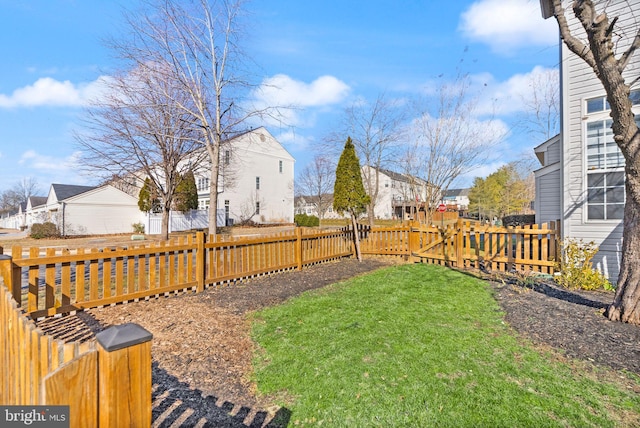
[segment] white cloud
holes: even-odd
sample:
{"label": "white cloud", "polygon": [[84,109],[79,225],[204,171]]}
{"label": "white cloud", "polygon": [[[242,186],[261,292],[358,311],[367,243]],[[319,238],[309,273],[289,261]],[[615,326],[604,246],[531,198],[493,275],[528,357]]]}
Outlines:
{"label": "white cloud", "polygon": [[270,105],[279,106],[315,107],[334,104],[345,98],[350,89],[348,85],[335,77],[326,75],[318,78],[310,83],[295,80],[288,76],[283,74],[278,74],[263,81],[261,87],[256,93],[258,98],[265,101],[269,101]]}
{"label": "white cloud", "polygon": [[345,99],[350,91],[350,87],[342,81],[332,76],[322,76],[309,83],[296,80],[284,74],[278,74],[264,80],[260,86],[253,94],[253,105],[255,109],[278,108],[277,117],[272,118],[273,123],[285,124],[291,126],[300,126],[304,127],[311,126],[315,121],[315,116],[319,110],[338,103]]}
{"label": "white cloud", "polygon": [[486,92],[482,94],[478,106],[478,114],[491,114],[506,115],[514,113],[522,112],[533,104],[532,98],[534,93],[534,89],[540,92],[551,90],[551,86],[559,87],[559,74],[558,69],[536,66],[529,73],[516,74],[512,76],[507,80],[503,82],[497,82],[490,76],[484,76],[483,79],[486,85]]}
{"label": "white cloud", "polygon": [[0,108],[28,107],[45,106],[68,106],[72,107],[84,105],[88,99],[97,96],[100,92],[104,77],[100,77],[95,81],[87,83],[74,84],[68,80],[63,81],[59,81],[49,77],[45,77],[37,80],[31,85],[16,89],[10,95],[0,94]]}
{"label": "white cloud", "polygon": [[61,158],[40,154],[33,150],[28,150],[22,154],[18,162],[20,166],[27,168],[45,172],[67,171],[76,170],[78,167],[78,161],[80,157],[80,152],[75,152],[65,157]]}
{"label": "white cloud", "polygon": [[309,146],[313,143],[314,139],[291,130],[291,131],[282,132],[276,136],[277,140],[288,148],[291,152],[298,152],[308,150]]}
{"label": "white cloud", "polygon": [[512,53],[517,47],[539,45],[545,46],[558,44],[558,33],[557,24],[554,19],[543,20],[538,0],[477,0],[462,14],[459,28],[465,36],[475,41],[488,44],[494,52]]}

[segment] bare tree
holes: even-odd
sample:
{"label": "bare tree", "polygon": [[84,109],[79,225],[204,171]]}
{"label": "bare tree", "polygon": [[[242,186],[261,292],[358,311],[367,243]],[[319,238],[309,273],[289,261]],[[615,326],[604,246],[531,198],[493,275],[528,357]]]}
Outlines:
{"label": "bare tree", "polygon": [[469,173],[482,164],[493,155],[492,150],[505,136],[505,131],[491,119],[483,120],[478,119],[477,100],[468,95],[470,82],[468,76],[462,74],[451,84],[446,84],[439,87],[431,115],[429,108],[420,108],[418,116],[410,126],[411,143],[407,147],[403,159],[404,168],[410,168],[409,174],[427,181],[424,199],[427,223],[430,223],[436,208],[441,200],[442,196],[454,181],[463,175]]}
{"label": "bare tree", "polygon": [[332,204],[332,194],[334,186],[335,172],[335,165],[326,157],[320,155],[316,155],[311,163],[307,165],[299,175],[296,182],[297,186],[297,192],[302,195],[311,197],[316,205],[316,209],[321,224],[323,217]]}
{"label": "bare tree", "polygon": [[631,2],[625,2],[617,11],[629,14],[632,21],[626,28],[617,26],[620,16],[610,17],[606,10],[607,2],[598,11],[592,0],[577,0],[573,2],[573,12],[586,36],[586,40],[581,38],[570,28],[562,0],[542,0],[541,3],[545,16],[554,16],[558,23],[561,36],[568,49],[583,60],[591,68],[604,87],[611,110],[613,137],[625,159],[625,182],[626,200],[624,209],[622,259],[617,288],[614,300],[607,310],[607,315],[610,320],[640,324],[640,144],[640,131],[636,123],[630,98],[630,88],[640,80],[636,71],[625,75],[625,71],[635,53],[640,47],[640,22],[636,21],[637,12]]}
{"label": "bare tree", "polygon": [[35,195],[40,192],[39,185],[36,179],[32,177],[25,177],[15,184],[9,189],[0,194],[0,211],[10,211],[18,209],[20,204],[27,202],[28,198]]}
{"label": "bare tree", "polygon": [[168,229],[169,214],[181,177],[199,163],[195,150],[198,146],[190,118],[174,101],[179,100],[187,104],[190,98],[166,70],[167,64],[157,63],[134,68],[116,75],[105,81],[105,92],[100,98],[95,100],[86,108],[83,121],[85,129],[76,135],[76,139],[83,148],[84,165],[94,173],[101,174],[113,181],[114,174],[118,178],[116,182],[142,181],[148,177],[154,192],[162,201],[162,238],[168,239]]}
{"label": "bare tree", "polygon": [[383,94],[379,94],[372,103],[359,101],[346,108],[344,114],[344,123],[340,131],[329,137],[335,149],[342,149],[345,134],[351,136],[357,154],[363,167],[362,172],[365,189],[370,198],[367,208],[368,221],[370,226],[374,226],[375,216],[375,208],[379,200],[380,169],[391,169],[396,162],[400,144],[404,140],[403,125],[406,119],[406,110],[400,101],[390,100]]}
{"label": "bare tree", "polygon": [[534,138],[545,141],[557,134],[559,130],[560,114],[560,101],[558,69],[544,69],[542,70],[534,70],[529,79],[529,85],[530,91],[527,95],[521,97],[522,104],[525,111],[524,123],[525,127]]}
{"label": "bare tree", "polygon": [[249,107],[243,100],[250,86],[243,73],[243,57],[238,43],[241,39],[240,22],[243,10],[243,0],[147,0],[147,12],[130,17],[129,24],[134,35],[128,46],[130,57],[142,64],[159,61],[169,63],[171,76],[179,83],[190,97],[189,103],[176,102],[190,117],[189,123],[199,130],[199,142],[207,153],[210,170],[209,232],[215,234],[221,166],[222,147],[239,129],[246,120],[265,112]]}

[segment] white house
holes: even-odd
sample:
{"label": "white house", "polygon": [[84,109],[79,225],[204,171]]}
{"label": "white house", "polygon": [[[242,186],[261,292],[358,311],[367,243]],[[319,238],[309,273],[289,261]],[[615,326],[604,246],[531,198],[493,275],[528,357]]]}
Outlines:
{"label": "white house", "polygon": [[35,223],[41,223],[48,220],[46,208],[47,196],[33,196],[28,198],[25,210],[25,221],[24,225],[28,227]]}
{"label": "white house", "polygon": [[[378,192],[378,198],[374,209],[376,218],[383,219],[404,219],[411,214],[411,210],[422,205],[427,199],[428,184],[425,180],[385,169],[378,168],[379,173]],[[369,166],[363,166],[363,181],[367,174],[373,176],[377,168]]]}
{"label": "white house", "polygon": [[132,224],[144,221],[145,215],[139,210],[136,198],[110,185],[106,185],[98,187],[52,184],[44,207],[48,220],[56,224],[62,235],[90,235],[129,233],[133,231]]}
{"label": "white house", "polygon": [[457,189],[449,189],[445,191],[442,197],[443,202],[448,206],[458,211],[467,211],[470,203],[469,196],[470,188],[459,188]]}
{"label": "white house", "polygon": [[[618,275],[621,257],[622,221],[625,200],[624,177],[624,159],[613,139],[608,105],[603,87],[591,68],[560,42],[561,110],[561,130],[559,135],[540,145],[535,150],[543,166],[536,173],[536,221],[552,220],[557,214],[562,221],[562,236],[596,242],[600,249],[594,260],[596,266],[615,283]],[[596,9],[605,8],[610,17],[617,17],[616,29],[623,29],[616,32],[616,47],[619,52],[630,46],[631,39],[637,32],[637,12],[640,8],[640,0],[613,0],[596,3]],[[570,1],[565,1],[565,8],[571,30],[581,39],[586,40],[580,24],[573,14]],[[636,52],[627,67],[625,77],[629,82],[640,73],[640,56]],[[636,119],[640,122],[640,89],[632,88],[632,97]],[[540,0],[544,18],[550,18],[550,0]]]}
{"label": "white house", "polygon": [[[317,196],[297,196],[295,199],[295,214],[306,214],[306,215],[319,217],[318,210],[318,200]],[[342,219],[349,218],[348,214],[339,215],[333,208],[333,194],[327,194],[323,196],[326,199],[327,209],[324,214],[323,219]]]}
{"label": "white house", "polygon": [[[223,144],[221,150],[221,174],[219,186],[218,209],[224,212],[224,223],[229,224],[250,220],[259,223],[293,223],[294,215],[294,159],[286,150],[263,126],[238,135]],[[195,173],[198,192],[200,209],[209,209],[209,169],[206,162]]]}

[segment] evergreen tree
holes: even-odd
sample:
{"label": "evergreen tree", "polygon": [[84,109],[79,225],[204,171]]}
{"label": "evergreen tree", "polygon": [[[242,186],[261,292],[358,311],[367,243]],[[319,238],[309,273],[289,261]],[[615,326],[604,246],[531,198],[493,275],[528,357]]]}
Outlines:
{"label": "evergreen tree", "polygon": [[139,193],[139,197],[138,204],[140,210],[144,212],[149,212],[159,205],[159,201],[157,197],[157,193],[150,179],[146,178],[142,187]]}
{"label": "evergreen tree", "polygon": [[174,197],[174,203],[175,209],[183,213],[185,213],[193,209],[198,209],[198,196],[196,183],[194,173],[189,171],[183,175],[176,188],[176,193]]}
{"label": "evergreen tree", "polygon": [[354,244],[357,260],[361,260],[359,237],[357,231],[357,218],[362,214],[366,212],[366,207],[370,202],[370,198],[365,191],[362,179],[360,164],[352,140],[348,137],[344,148],[339,160],[336,171],[336,177],[334,187],[334,197],[333,208],[340,214],[349,213],[352,223]]}

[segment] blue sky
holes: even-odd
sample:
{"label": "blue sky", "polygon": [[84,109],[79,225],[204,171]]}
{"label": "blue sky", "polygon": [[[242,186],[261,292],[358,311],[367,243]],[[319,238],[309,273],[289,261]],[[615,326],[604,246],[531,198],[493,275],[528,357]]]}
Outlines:
{"label": "blue sky", "polygon": [[[277,82],[282,91],[277,96],[278,102],[298,104],[299,108],[290,117],[289,128],[266,123],[268,129],[296,159],[296,171],[301,171],[312,157],[320,142],[339,122],[344,109],[359,99],[373,100],[380,92],[397,99],[421,96],[429,86],[454,77],[458,70],[471,75],[483,88],[480,103],[496,107],[496,119],[510,130],[522,112],[522,98],[527,96],[529,74],[558,67],[558,39],[555,21],[541,19],[538,0],[457,0],[453,1],[333,0],[255,0],[247,5],[251,15],[244,42],[246,51],[256,63],[254,73],[258,83]],[[0,69],[0,192],[30,176],[37,180],[43,195],[51,183],[96,184],[91,177],[83,176],[75,165],[79,148],[71,135],[78,126],[83,104],[95,91],[97,79],[108,74],[114,62],[101,40],[113,35],[122,22],[120,5],[134,3],[102,0],[0,0],[0,13],[5,18],[0,29],[0,56],[3,60]],[[498,150],[499,158],[469,175],[460,185],[468,184],[474,175],[485,176],[503,163],[530,155],[532,148],[541,142],[521,132],[511,132]]]}

